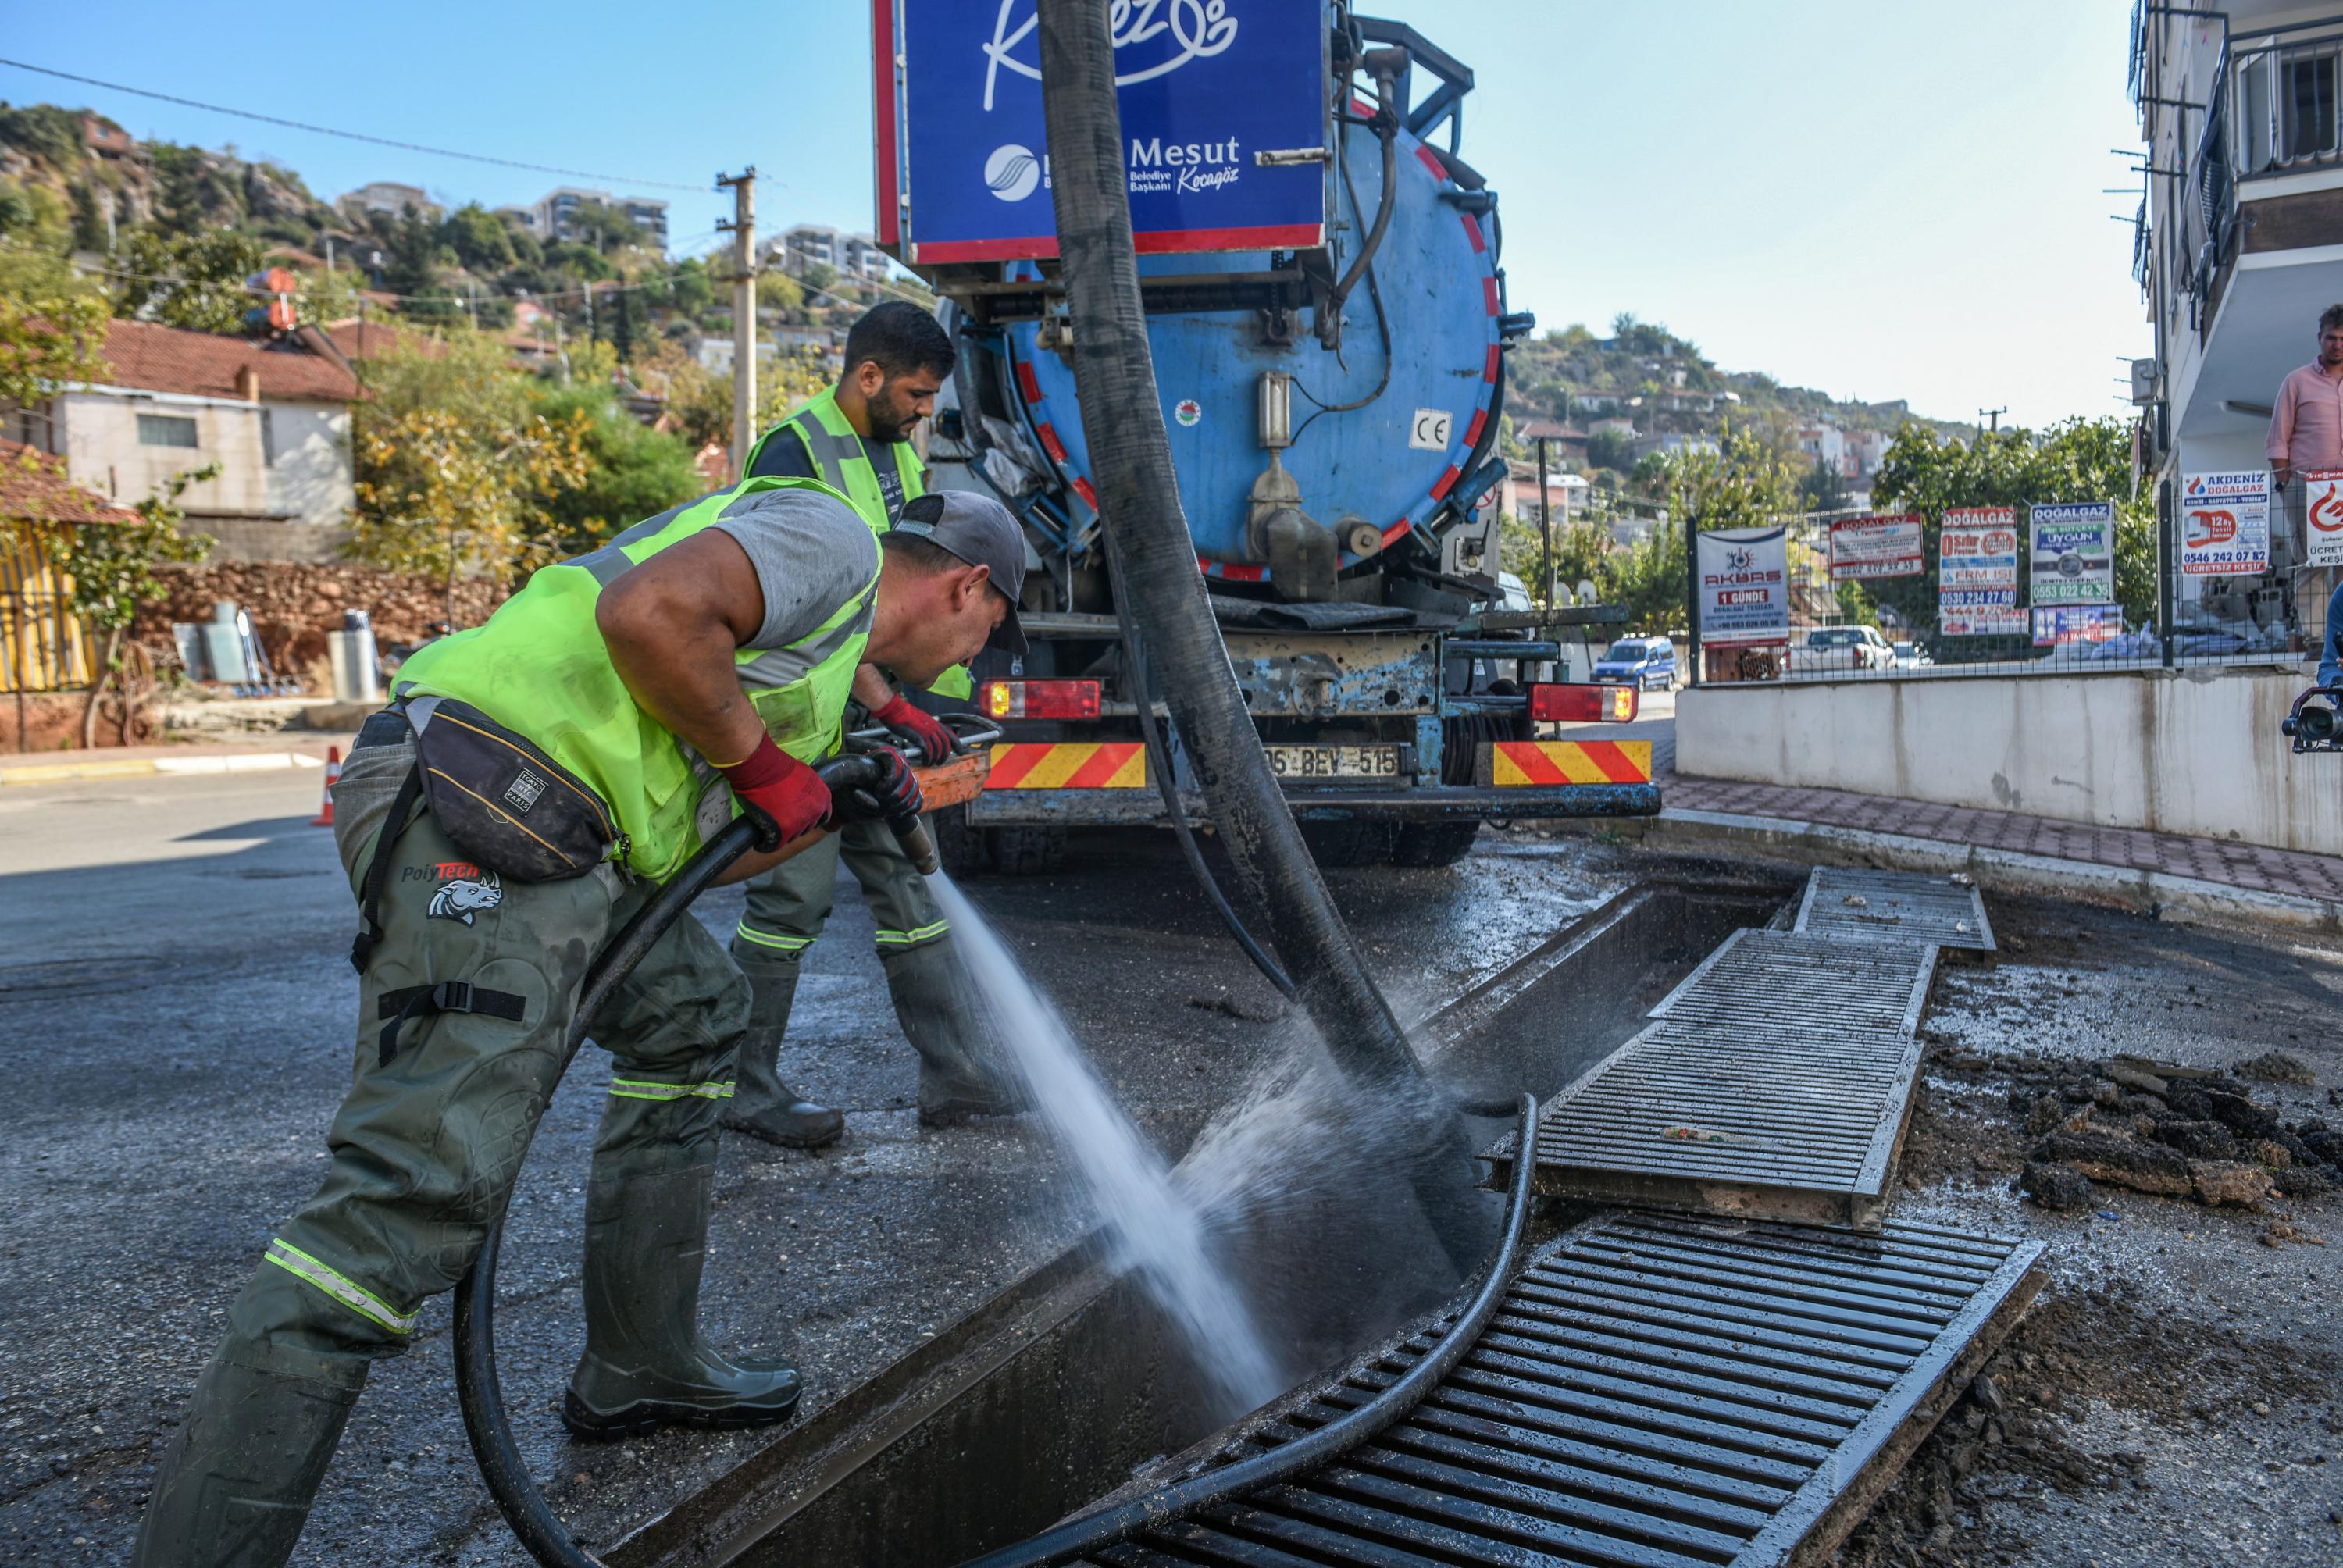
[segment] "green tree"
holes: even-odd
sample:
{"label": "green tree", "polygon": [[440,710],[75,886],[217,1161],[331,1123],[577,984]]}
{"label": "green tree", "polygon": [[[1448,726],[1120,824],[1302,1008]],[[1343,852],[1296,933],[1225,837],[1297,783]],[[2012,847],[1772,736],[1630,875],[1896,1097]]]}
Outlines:
{"label": "green tree", "polygon": [[1874,485],[1875,500],[1882,508],[1915,512],[1923,517],[1926,572],[1918,577],[1880,580],[1872,587],[1875,598],[1894,605],[1916,625],[1933,624],[1937,599],[1936,568],[1943,514],[1946,508],[2007,506],[2019,510],[2022,583],[2026,580],[2025,509],[2032,504],[2113,500],[2117,516],[2114,548],[2117,599],[2130,625],[2152,620],[2157,600],[2156,522],[2152,502],[2134,496],[2129,425],[2118,417],[2086,418],[2077,416],[2038,433],[2018,427],[1978,433],[1964,444],[1916,421],[1906,422],[1890,446]]}
{"label": "green tree", "polygon": [[[181,532],[184,513],[177,501],[188,487],[217,477],[216,464],[174,475],[159,490],[136,504],[140,520],[134,524],[85,524],[59,530],[55,561],[69,581],[68,600],[73,611],[89,631],[103,634],[105,641],[97,678],[89,687],[82,716],[81,744],[85,748],[95,745],[95,729],[102,699],[122,679],[124,640],[141,607],[165,598],[167,591],[155,574],[162,563],[200,561],[216,541],[206,534]],[[130,718],[126,696],[123,709],[126,737]]]}
{"label": "green tree", "polygon": [[476,203],[468,203],[448,214],[440,226],[439,242],[450,249],[462,266],[477,273],[492,274],[515,265],[517,258],[508,225],[500,218]]}
{"label": "green tree", "polygon": [[246,315],[258,303],[247,286],[247,278],[264,269],[265,245],[255,236],[222,228],[193,233],[167,233],[148,229],[132,232],[124,251],[114,306],[115,315],[126,317],[149,316],[166,326],[202,332],[234,333],[243,330]]}
{"label": "green tree", "polygon": [[759,272],[756,280],[756,298],[759,309],[775,311],[785,315],[798,311],[804,306],[805,292],[797,279],[776,268]]}
{"label": "green tree", "polygon": [[458,328],[440,338],[407,343],[361,367],[369,397],[355,409],[353,450],[357,482],[348,554],[390,569],[431,575],[443,582],[450,598],[456,577],[471,568],[518,576],[558,549],[551,505],[565,493],[586,485],[590,422],[581,409],[540,410],[534,379],[510,367],[496,338]]}
{"label": "green tree", "polygon": [[1620,427],[1611,427],[1594,431],[1589,437],[1587,447],[1588,467],[1626,473],[1634,467],[1631,437]]}
{"label": "green tree", "polygon": [[557,427],[579,427],[584,465],[580,484],[549,492],[541,500],[554,554],[566,557],[595,548],[612,534],[701,493],[706,487],[694,462],[698,444],[687,444],[687,437],[655,430],[634,419],[607,386],[578,385],[541,394],[535,402],[535,413]]}
{"label": "green tree", "polygon": [[71,382],[101,380],[110,373],[102,353],[107,311],[103,296],[65,284],[55,287],[36,283],[24,287],[0,286],[0,404],[31,405],[43,401],[55,387]]}

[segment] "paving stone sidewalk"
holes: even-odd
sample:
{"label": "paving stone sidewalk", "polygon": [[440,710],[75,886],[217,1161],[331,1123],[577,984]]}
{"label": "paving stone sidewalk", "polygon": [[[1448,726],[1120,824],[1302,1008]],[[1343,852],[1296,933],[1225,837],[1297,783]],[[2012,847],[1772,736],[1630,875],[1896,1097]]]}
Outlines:
{"label": "paving stone sidewalk", "polygon": [[1777,819],[1915,837],[2188,878],[2241,889],[2343,901],[2343,859],[2288,851],[2239,842],[2129,829],[2099,827],[2016,813],[1980,809],[1831,790],[1668,775],[1660,779],[1664,808]]}

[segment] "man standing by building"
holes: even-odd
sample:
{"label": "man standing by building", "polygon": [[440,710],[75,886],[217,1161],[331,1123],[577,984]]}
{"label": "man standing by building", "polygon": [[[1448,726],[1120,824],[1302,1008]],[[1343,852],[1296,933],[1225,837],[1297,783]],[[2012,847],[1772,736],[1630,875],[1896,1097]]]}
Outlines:
{"label": "man standing by building", "polygon": [[[457,1283],[498,1215],[563,1065],[563,1045],[592,959],[739,804],[768,816],[781,843],[735,866],[751,875],[803,850],[840,809],[812,763],[837,749],[849,687],[865,658],[929,680],[995,639],[1021,648],[1013,609],[1025,560],[1019,525],[990,498],[957,495],[938,521],[877,540],[842,496],[813,481],[757,479],[650,518],[589,555],[540,569],[481,627],[432,642],[401,667],[392,708],[368,720],[337,785],[337,846],[361,908],[359,1013],[353,1083],[328,1132],[329,1164],[316,1194],[269,1243],[159,1467],[133,1561],[142,1568],[268,1568],[288,1558],[372,1362],[404,1350],[426,1299]],[[695,1322],[716,1152],[716,1118],[749,1015],[746,984],[702,926],[688,918],[668,929],[593,1024],[614,1062],[586,1201],[585,1350],[564,1402],[564,1419],[580,1437],[624,1437],[668,1422],[747,1427],[783,1420],[799,1401],[799,1375],[787,1362],[728,1361],[702,1340]],[[883,809],[917,809],[918,782],[892,752]]]}
{"label": "man standing by building", "polygon": [[2335,568],[2307,566],[2308,537],[2304,473],[2343,469],[2343,303],[2329,307],[2318,318],[2318,355],[2312,362],[2291,371],[2281,384],[2274,405],[2266,448],[2275,486],[2283,503],[2288,550],[2295,568],[2292,582],[2295,614],[2308,640],[2316,640],[2316,629],[2338,580]]}
{"label": "man standing by building", "polygon": [[[805,955],[826,926],[840,859],[858,881],[875,921],[878,951],[901,1028],[921,1060],[918,1115],[925,1126],[1013,1108],[1015,1102],[983,1064],[968,981],[946,921],[890,832],[882,824],[855,824],[753,882],[729,950],[755,989],[755,1005],[740,1065],[740,1090],[721,1124],[786,1147],[819,1149],[841,1136],[843,1115],[799,1096],[778,1074],[778,1054],[786,1035]],[[872,531],[883,534],[908,515],[931,517],[942,498],[926,496],[923,465],[910,438],[955,365],[951,340],[931,314],[906,301],[888,301],[868,311],[849,331],[840,380],[769,430],[751,451],[743,474],[816,478],[846,495]],[[941,762],[953,744],[948,729],[894,688],[875,663],[858,672],[853,695],[876,721],[918,745],[927,761]],[[928,686],[939,695],[965,699],[971,689],[964,668]]]}

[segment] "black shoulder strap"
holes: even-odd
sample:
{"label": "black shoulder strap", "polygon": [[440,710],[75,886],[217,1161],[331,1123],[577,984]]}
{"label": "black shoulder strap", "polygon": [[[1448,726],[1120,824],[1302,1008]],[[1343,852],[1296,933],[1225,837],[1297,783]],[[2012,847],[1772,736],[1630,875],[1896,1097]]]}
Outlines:
{"label": "black shoulder strap", "polygon": [[402,781],[377,838],[375,848],[361,884],[360,909],[364,927],[354,941],[349,958],[355,970],[363,975],[383,934],[380,914],[381,899],[392,863],[395,845],[405,830],[423,786],[419,759]]}

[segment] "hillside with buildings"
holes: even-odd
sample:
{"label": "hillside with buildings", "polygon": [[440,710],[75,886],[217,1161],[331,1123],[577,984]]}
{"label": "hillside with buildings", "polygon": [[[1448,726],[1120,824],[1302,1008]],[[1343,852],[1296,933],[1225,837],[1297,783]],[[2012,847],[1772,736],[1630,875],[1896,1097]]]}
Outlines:
{"label": "hillside with buildings", "polygon": [[1622,488],[1638,463],[1654,455],[1714,450],[1726,423],[1747,426],[1782,453],[1855,490],[1868,485],[1896,430],[1911,419],[1946,435],[1966,437],[1976,427],[1915,415],[1905,399],[1869,404],[1784,383],[1763,372],[1723,370],[1693,344],[1654,323],[1622,314],[1605,338],[1580,324],[1547,331],[1517,346],[1507,360],[1507,401],[1513,432],[1508,456],[1527,460],[1543,436],[1553,465]]}

